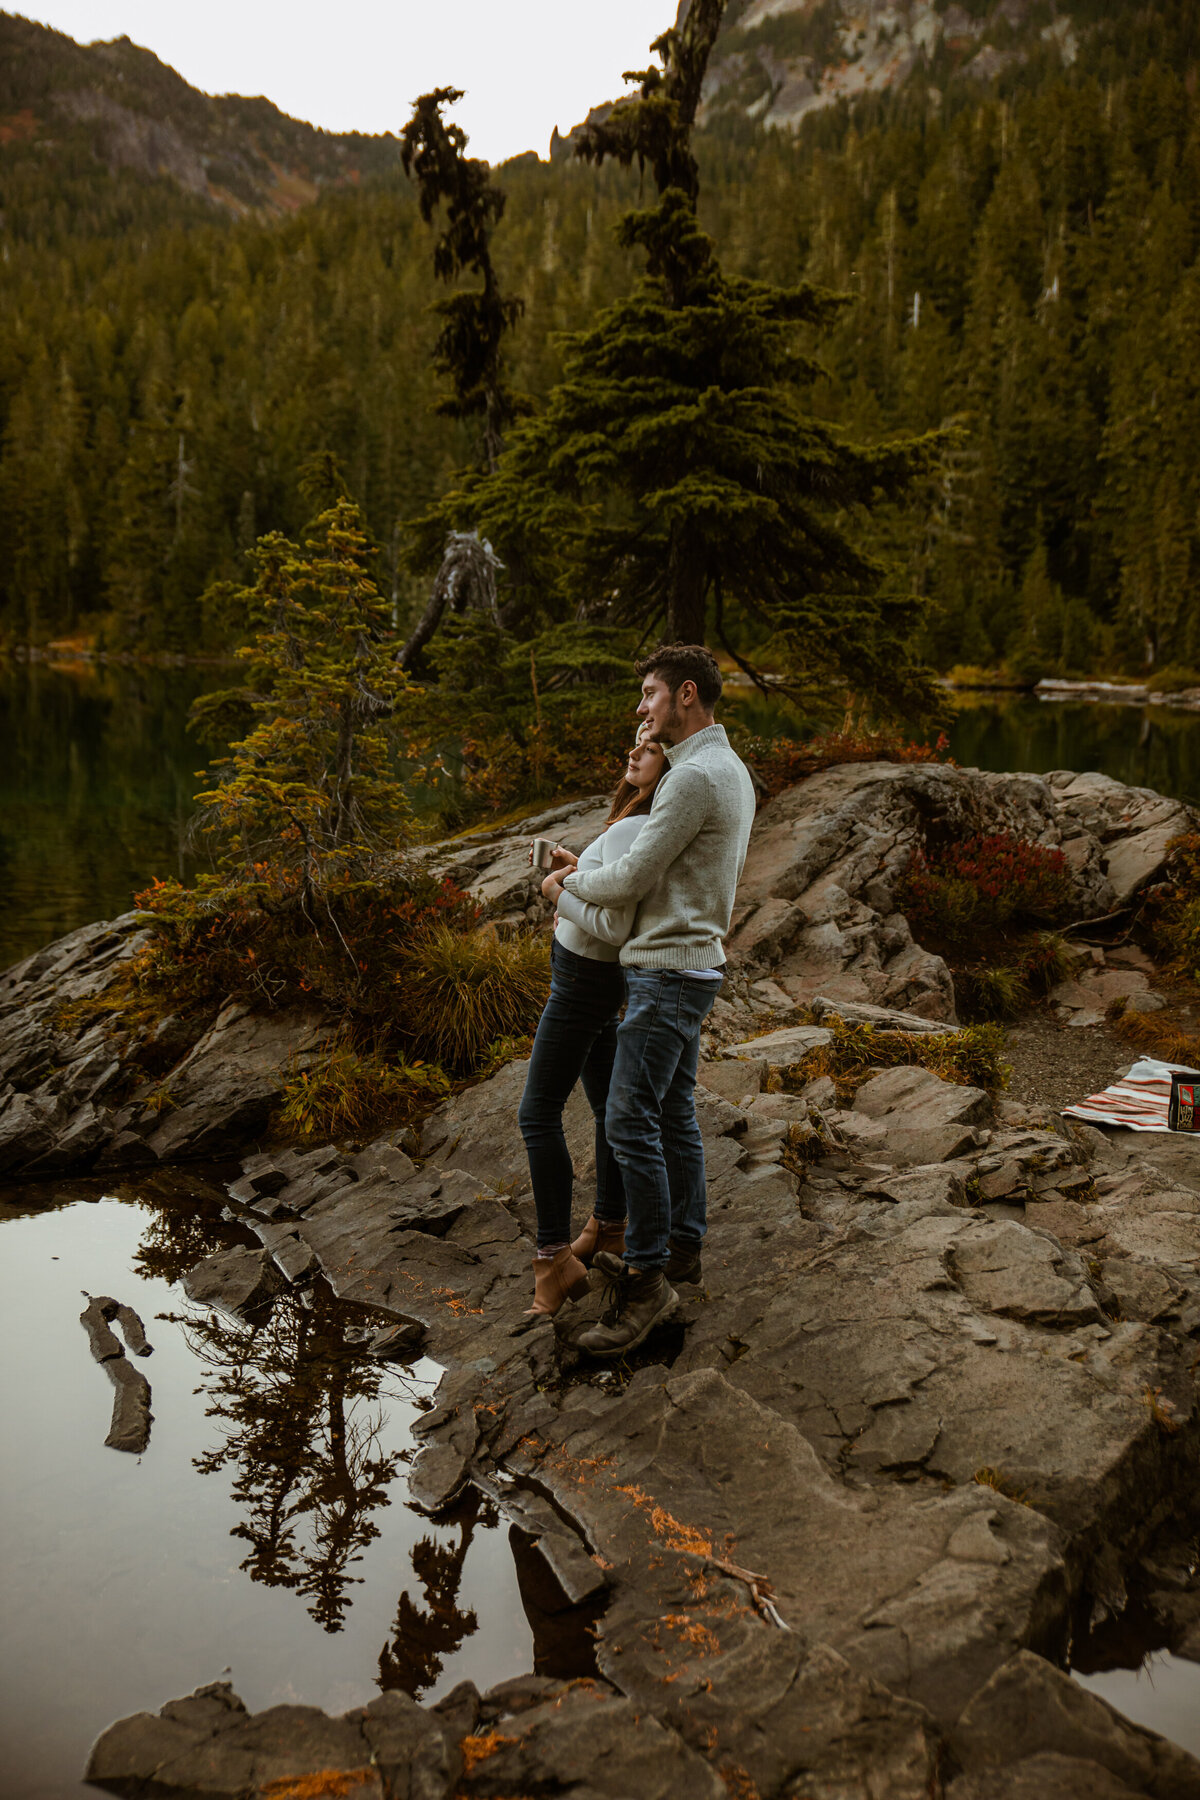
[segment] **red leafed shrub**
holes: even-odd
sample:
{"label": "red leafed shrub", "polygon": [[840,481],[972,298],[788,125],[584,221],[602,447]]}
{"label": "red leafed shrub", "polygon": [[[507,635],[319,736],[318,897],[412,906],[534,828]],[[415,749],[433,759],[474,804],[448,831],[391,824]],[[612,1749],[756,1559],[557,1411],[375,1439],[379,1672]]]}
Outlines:
{"label": "red leafed shrub", "polygon": [[914,850],[896,898],[917,938],[932,938],[952,945],[978,941],[980,935],[998,931],[1014,920],[1057,922],[1071,909],[1072,890],[1071,876],[1061,850],[1048,850],[1004,831],[956,842],[934,852]]}
{"label": "red leafed shrub", "polygon": [[398,979],[417,945],[444,925],[463,932],[476,924],[479,909],[463,890],[416,867],[394,877],[389,883],[335,881],[323,897],[316,918],[303,907],[300,884],[273,879],[269,893],[251,883],[221,884],[202,876],[192,889],[173,881],[155,884],[135,898],[139,908],[154,915],[157,930],[131,967],[143,992],[169,998],[174,1006],[204,1006],[237,997],[256,1007],[327,1004],[361,1027],[392,1028]]}
{"label": "red leafed shrub", "polygon": [[804,742],[787,739],[771,739],[758,736],[738,736],[736,749],[752,768],[770,799],[803,778],[833,765],[879,761],[898,763],[950,762],[947,736],[941,733],[934,746],[905,741],[895,732],[829,731]]}

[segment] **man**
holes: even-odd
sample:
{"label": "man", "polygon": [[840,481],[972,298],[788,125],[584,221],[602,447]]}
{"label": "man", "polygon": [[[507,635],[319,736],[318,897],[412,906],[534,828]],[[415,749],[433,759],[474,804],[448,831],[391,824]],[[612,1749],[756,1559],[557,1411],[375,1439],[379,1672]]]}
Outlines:
{"label": "man", "polygon": [[580,1347],[597,1356],[619,1355],[635,1347],[678,1303],[671,1281],[699,1282],[706,1217],[705,1155],[693,1105],[700,1030],[722,987],[723,948],[755,810],[754,785],[712,713],[723,685],[712,653],[698,645],[665,645],[634,666],[643,683],[638,715],[665,749],[671,772],[659,783],[647,822],[627,853],[610,865],[549,879],[545,886],[563,916],[586,925],[585,905],[639,904],[633,931],[620,952],[626,985],[626,1010],[618,1038],[605,1124],[609,1144],[621,1169],[629,1215],[624,1260],[602,1251],[593,1264],[610,1282],[614,1301],[602,1321],[580,1336]]}

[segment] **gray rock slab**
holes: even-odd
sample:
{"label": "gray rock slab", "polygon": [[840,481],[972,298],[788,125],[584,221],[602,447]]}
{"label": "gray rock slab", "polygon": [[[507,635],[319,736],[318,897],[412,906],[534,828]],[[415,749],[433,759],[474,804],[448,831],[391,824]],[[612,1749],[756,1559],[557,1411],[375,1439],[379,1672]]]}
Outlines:
{"label": "gray rock slab", "polygon": [[883,1119],[898,1113],[902,1115],[904,1129],[912,1131],[985,1122],[991,1114],[991,1100],[984,1090],[948,1082],[920,1066],[903,1066],[886,1069],[866,1080],[859,1088],[853,1103],[853,1110],[870,1118]]}
{"label": "gray rock slab", "polygon": [[946,1800],[1141,1800],[1147,1790],[1131,1788],[1103,1766],[1090,1760],[1046,1752],[1004,1766],[961,1775],[951,1782],[945,1791]]}
{"label": "gray rock slab", "polygon": [[371,1747],[365,1736],[360,1715],[332,1718],[312,1707],[278,1706],[252,1716],[222,1683],[196,1692],[194,1707],[187,1701],[172,1703],[157,1715],[141,1713],[117,1722],[97,1740],[89,1758],[85,1780],[131,1800],[146,1794],[192,1796],[203,1794],[206,1800],[240,1800],[276,1784],[321,1770],[352,1772],[359,1777],[351,1791],[357,1800],[385,1800],[379,1771],[371,1765]]}
{"label": "gray rock slab", "polygon": [[730,1058],[765,1060],[770,1066],[789,1066],[802,1060],[811,1050],[822,1047],[831,1041],[832,1035],[829,1030],[818,1026],[793,1026],[778,1029],[757,1037],[723,1048],[722,1057]]}
{"label": "gray rock slab", "polygon": [[124,1338],[127,1347],[133,1354],[143,1357],[153,1354],[153,1347],[147,1340],[143,1321],[134,1309],[123,1303],[117,1306],[114,1315]]}
{"label": "gray rock slab", "polygon": [[117,1303],[107,1297],[91,1297],[86,1308],[80,1313],[80,1321],[88,1335],[91,1352],[96,1361],[101,1362],[124,1355],[123,1346],[107,1322],[115,1315]]}
{"label": "gray rock slab", "polygon": [[968,1205],[967,1179],[972,1172],[971,1162],[944,1162],[919,1166],[882,1178],[869,1179],[864,1185],[864,1194],[897,1203],[919,1202],[960,1207]]}
{"label": "gray rock slab", "polygon": [[239,1315],[256,1310],[267,1303],[282,1287],[282,1279],[268,1253],[245,1246],[236,1246],[203,1259],[184,1275],[182,1285],[189,1298],[199,1304],[217,1306],[228,1312]]}
{"label": "gray rock slab", "polygon": [[104,1360],[103,1366],[116,1389],[109,1432],[105,1440],[108,1447],[140,1455],[148,1445],[151,1423],[151,1390],[145,1375],[121,1354]]}
{"label": "gray rock slab", "polygon": [[750,1096],[760,1094],[766,1081],[770,1066],[766,1057],[752,1057],[748,1056],[716,1061],[702,1061],[699,1066],[697,1078],[699,1084],[734,1104],[738,1104]]}
{"label": "gray rock slab", "polygon": [[323,1017],[314,1013],[253,1014],[235,1005],[226,1008],[203,1037],[163,1082],[172,1102],[155,1129],[147,1134],[148,1147],[160,1162],[227,1153],[260,1133],[279,1099],[282,1071],[292,1060],[314,1050],[326,1029]]}
{"label": "gray rock slab", "polygon": [[1095,1763],[1137,1792],[1162,1800],[1200,1800],[1200,1761],[1162,1737],[1129,1722],[1113,1708],[1041,1658],[1023,1649],[1002,1666],[970,1701],[952,1731],[954,1745],[967,1764],[1006,1767],[1038,1754],[1052,1753]]}
{"label": "gray rock slab", "polygon": [[957,1027],[944,1021],[925,1017],[917,1014],[860,1002],[832,999],[823,995],[816,995],[811,1003],[812,1010],[822,1022],[833,1016],[847,1023],[870,1024],[875,1030],[900,1032],[919,1035],[951,1035]]}

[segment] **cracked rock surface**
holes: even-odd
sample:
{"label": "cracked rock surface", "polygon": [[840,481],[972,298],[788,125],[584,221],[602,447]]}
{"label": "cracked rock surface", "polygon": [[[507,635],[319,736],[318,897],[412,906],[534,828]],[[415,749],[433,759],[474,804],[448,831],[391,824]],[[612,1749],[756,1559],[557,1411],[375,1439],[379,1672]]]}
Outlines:
{"label": "cracked rock surface", "polygon": [[[698,1089],[711,1192],[703,1281],[630,1363],[608,1371],[581,1359],[572,1342],[601,1296],[528,1327],[532,1210],[515,1112],[525,1073],[519,1062],[445,1104],[427,1123],[417,1161],[386,1135],[353,1157],[335,1149],[250,1158],[230,1194],[278,1263],[280,1243],[303,1246],[341,1295],[375,1309],[446,1368],[434,1409],[420,1419],[412,1498],[436,1512],[473,1480],[540,1540],[568,1607],[601,1597],[597,1682],[564,1685],[512,1718],[488,1695],[453,1716],[414,1708],[447,1742],[445,1768],[424,1752],[423,1776],[379,1773],[382,1794],[721,1793],[984,1797],[1003,1794],[1200,1796],[1200,1763],[1081,1689],[1057,1666],[1079,1621],[1121,1612],[1127,1568],[1194,1483],[1197,1457],[1195,1341],[1200,1337],[1200,1145],[1059,1129],[1013,1105],[906,1070],[875,1077],[858,1091],[881,1142],[868,1160],[843,1147],[794,1167],[786,1121],[757,1110],[768,1100],[820,1114],[809,1098],[760,1092],[772,1066],[767,1055],[745,1063],[741,1098]],[[935,1122],[966,1116],[971,1145],[951,1159],[913,1165],[896,1148],[924,1107]],[[609,1720],[639,1720],[637,1786],[627,1764],[606,1763]],[[567,1113],[575,1166],[586,1183],[591,1117],[579,1101]],[[133,1750],[105,1766],[112,1791],[136,1794]],[[1179,1651],[1187,1654],[1196,1611],[1178,1591]]]}

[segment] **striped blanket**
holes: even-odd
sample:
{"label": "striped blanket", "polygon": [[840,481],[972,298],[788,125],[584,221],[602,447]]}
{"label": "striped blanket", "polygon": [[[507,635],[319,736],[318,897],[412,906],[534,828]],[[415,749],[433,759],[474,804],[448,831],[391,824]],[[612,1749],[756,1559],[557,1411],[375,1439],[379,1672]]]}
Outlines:
{"label": "striped blanket", "polygon": [[1101,1092],[1063,1110],[1064,1116],[1092,1123],[1140,1131],[1168,1131],[1168,1106],[1172,1073],[1200,1075],[1200,1071],[1144,1057],[1134,1064],[1126,1076]]}

